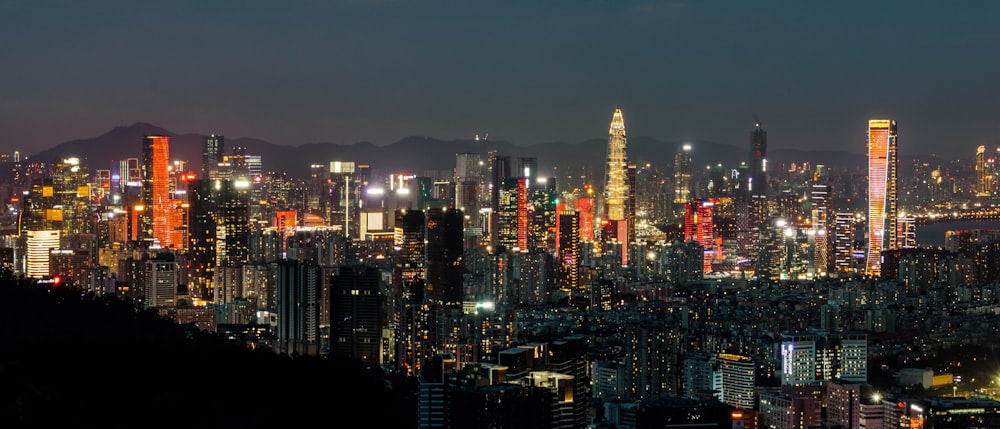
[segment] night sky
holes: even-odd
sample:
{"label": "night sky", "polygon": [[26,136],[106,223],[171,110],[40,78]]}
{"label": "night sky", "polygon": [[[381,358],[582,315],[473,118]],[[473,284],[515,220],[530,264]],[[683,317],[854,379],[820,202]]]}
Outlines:
{"label": "night sky", "polygon": [[935,153],[951,158],[973,155],[976,145],[1000,145],[1000,4],[996,1],[644,1],[580,0],[512,1],[307,0],[90,1],[0,0],[0,152],[21,151],[25,156],[70,139],[94,137],[120,125],[148,122],[178,133],[219,133],[231,138],[255,137],[286,146],[322,142],[387,144],[414,134],[452,140],[482,135],[520,145],[605,137],[614,108],[622,108],[630,137],[645,136],[668,141],[706,140],[746,146],[756,113],[768,131],[770,148],[842,149],[864,154],[867,119],[880,116],[898,120],[900,155]]}

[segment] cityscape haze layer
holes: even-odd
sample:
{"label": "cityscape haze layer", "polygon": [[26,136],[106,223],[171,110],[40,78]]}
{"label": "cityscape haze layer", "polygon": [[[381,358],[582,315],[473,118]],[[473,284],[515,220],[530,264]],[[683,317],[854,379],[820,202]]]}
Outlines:
{"label": "cityscape haze layer", "polygon": [[[394,1],[299,2],[283,4],[252,0],[231,8],[225,3],[182,2],[30,2],[0,1],[0,48],[5,66],[0,71],[0,153],[21,150],[26,157],[67,140],[98,135],[115,126],[147,121],[180,133],[222,133],[232,138],[258,138],[284,147],[318,143],[387,145],[412,135],[446,140],[465,139],[478,134],[521,146],[553,142],[577,143],[603,135],[592,126],[616,106],[628,113],[632,136],[679,142],[698,140],[740,146],[752,112],[771,126],[771,149],[841,149],[863,154],[863,124],[869,117],[893,117],[902,124],[910,153],[946,155],[996,143],[999,58],[990,54],[999,37],[993,21],[1000,6],[991,1],[828,4],[682,0],[483,3]],[[159,31],[149,31],[151,18]]]}

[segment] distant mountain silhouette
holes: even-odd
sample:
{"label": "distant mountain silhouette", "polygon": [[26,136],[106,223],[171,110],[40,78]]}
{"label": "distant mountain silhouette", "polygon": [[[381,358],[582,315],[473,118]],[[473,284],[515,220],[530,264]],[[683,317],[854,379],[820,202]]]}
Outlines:
{"label": "distant mountain silhouette", "polygon": [[[360,142],[352,144],[316,143],[293,146],[277,145],[254,138],[225,138],[226,155],[236,146],[246,147],[247,154],[261,156],[265,172],[283,172],[292,177],[307,178],[311,164],[327,164],[332,161],[349,161],[370,165],[376,177],[397,173],[424,174],[431,171],[451,171],[455,165],[456,153],[481,153],[485,161],[487,151],[494,150],[501,156],[537,158],[539,174],[544,177],[579,176],[602,177],[607,154],[607,138],[596,138],[577,143],[557,142],[520,146],[504,141],[466,139],[444,140],[421,136],[409,136],[389,145],[377,146],[369,142]],[[73,156],[85,159],[89,169],[110,168],[117,160],[140,157],[142,138],[147,135],[165,135],[171,138],[170,153],[172,159],[186,161],[185,170],[198,172],[201,168],[203,134],[179,134],[148,123],[140,122],[127,126],[119,126],[97,137],[69,141],[30,156],[29,159],[49,162]],[[768,160],[773,165],[808,162],[830,166],[856,166],[865,164],[865,155],[844,151],[805,151],[789,149],[777,149],[769,151]],[[738,145],[696,140],[683,142],[692,144],[692,157],[695,167],[721,164],[728,168],[735,168],[748,157],[749,143]],[[629,159],[639,165],[651,164],[671,171],[679,142],[663,141],[648,137],[632,137],[627,142]]]}

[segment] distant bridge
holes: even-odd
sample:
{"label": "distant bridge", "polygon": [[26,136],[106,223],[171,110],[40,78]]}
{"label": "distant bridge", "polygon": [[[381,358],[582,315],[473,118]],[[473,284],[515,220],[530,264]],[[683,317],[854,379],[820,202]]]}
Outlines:
{"label": "distant bridge", "polygon": [[989,207],[991,208],[981,208],[954,210],[950,212],[933,215],[921,215],[915,216],[916,225],[922,225],[941,222],[980,220],[993,220],[1000,221],[1000,208]]}

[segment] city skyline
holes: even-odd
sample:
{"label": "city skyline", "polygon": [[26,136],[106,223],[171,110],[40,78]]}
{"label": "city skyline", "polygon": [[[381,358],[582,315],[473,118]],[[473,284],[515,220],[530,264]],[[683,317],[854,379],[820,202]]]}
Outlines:
{"label": "city skyline", "polygon": [[907,154],[932,153],[958,147],[957,153],[974,153],[976,146],[998,144],[996,86],[990,82],[1000,63],[987,53],[1000,37],[990,21],[1000,6],[989,2],[851,5],[825,8],[808,4],[716,2],[580,2],[570,6],[550,4],[421,4],[405,1],[274,4],[244,1],[238,8],[189,2],[157,4],[55,2],[43,4],[0,1],[0,38],[9,66],[0,72],[0,130],[0,152],[20,151],[24,156],[72,139],[96,135],[114,126],[147,121],[179,132],[251,137],[289,146],[323,142],[349,144],[365,140],[381,146],[415,134],[447,139],[484,136],[521,145],[603,138],[600,123],[615,106],[629,117],[630,135],[677,142],[702,140],[742,146],[756,114],[770,132],[770,149],[840,149],[864,153],[864,121],[872,117],[892,117],[902,124]]}

